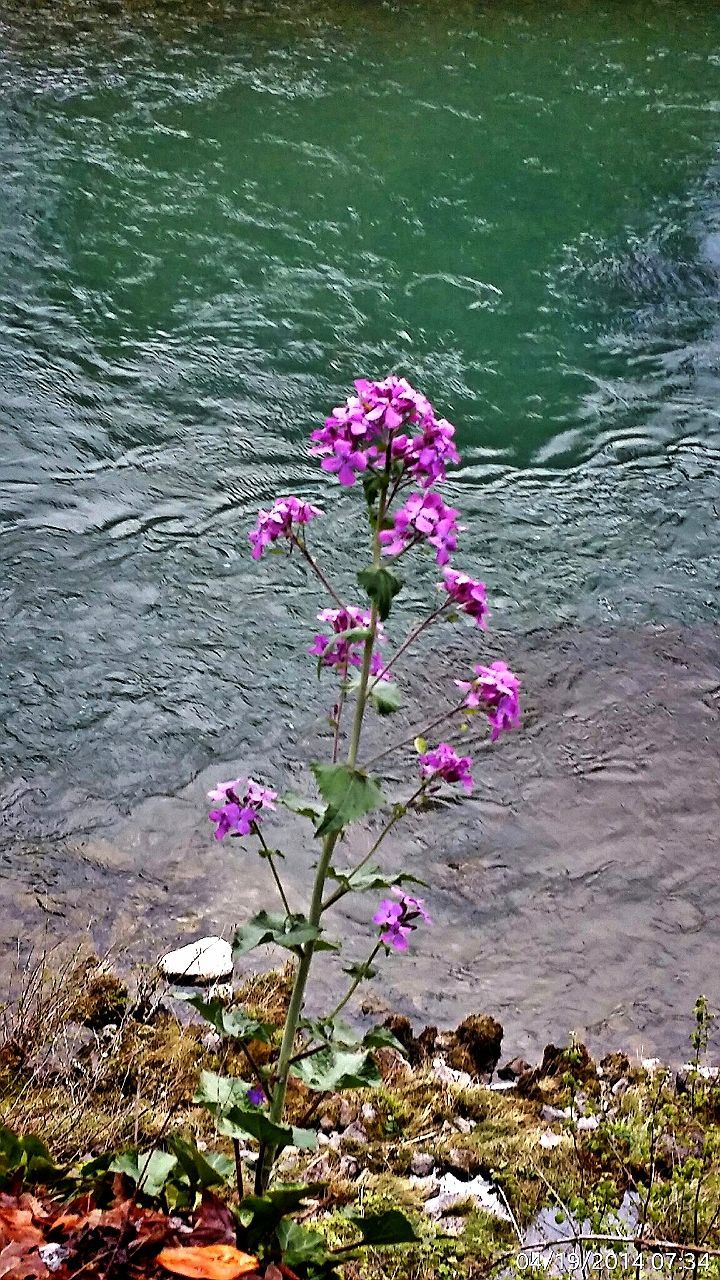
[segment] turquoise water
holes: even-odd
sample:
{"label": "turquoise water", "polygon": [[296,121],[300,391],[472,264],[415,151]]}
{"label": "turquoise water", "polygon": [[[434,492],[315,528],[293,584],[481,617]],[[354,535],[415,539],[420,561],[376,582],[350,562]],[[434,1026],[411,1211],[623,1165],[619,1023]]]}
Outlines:
{"label": "turquoise water", "polygon": [[660,622],[699,625],[717,620],[720,297],[720,12],[714,4],[627,3],[308,6],[4,6],[0,60],[0,614],[5,629],[0,673],[4,812],[12,879],[17,848],[103,829],[151,794],[173,794],[209,765],[284,740],[314,677],[302,654],[316,599],[295,570],[290,592],[277,590],[277,565],[252,566],[244,539],[255,508],[277,491],[295,491],[327,505],[336,574],[352,583],[356,540],[347,498],[326,488],[304,451],[307,432],[360,375],[404,372],[456,423],[464,462],[449,488],[468,525],[459,563],[487,577],[506,656],[531,643],[536,627],[637,628]]}

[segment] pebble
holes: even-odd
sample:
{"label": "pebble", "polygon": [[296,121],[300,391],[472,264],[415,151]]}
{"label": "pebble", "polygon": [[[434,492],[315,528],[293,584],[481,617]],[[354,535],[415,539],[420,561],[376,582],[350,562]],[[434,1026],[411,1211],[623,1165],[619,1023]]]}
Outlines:
{"label": "pebble", "polygon": [[364,1145],[368,1144],[368,1137],[366,1129],[356,1120],[347,1126],[342,1136],[343,1143],[349,1141]]}
{"label": "pebble", "polygon": [[168,978],[185,982],[203,984],[212,983],[230,976],[233,970],[232,948],[226,940],[213,936],[207,936],[163,956],[159,963],[160,970]]}
{"label": "pebble", "polygon": [[428,1176],[432,1173],[435,1164],[434,1157],[429,1152],[417,1151],[413,1153],[410,1165],[411,1174],[417,1177],[423,1178]]}
{"label": "pebble", "polygon": [[469,1087],[472,1083],[472,1078],[468,1072],[451,1068],[442,1057],[435,1057],[432,1062],[433,1072],[440,1083],[451,1084],[455,1084],[461,1087]]}

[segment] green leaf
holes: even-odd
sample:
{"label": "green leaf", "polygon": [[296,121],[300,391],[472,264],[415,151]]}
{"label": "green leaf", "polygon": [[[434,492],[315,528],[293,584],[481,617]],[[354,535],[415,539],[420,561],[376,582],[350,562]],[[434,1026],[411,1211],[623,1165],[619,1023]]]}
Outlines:
{"label": "green leaf", "polygon": [[357,978],[361,980],[369,980],[377,976],[379,970],[375,968],[366,961],[352,964],[343,967],[343,971],[353,978]]}
{"label": "green leaf", "polygon": [[324,1189],[323,1184],[286,1184],[275,1187],[261,1196],[250,1195],[243,1198],[237,1210],[237,1216],[242,1226],[252,1229],[252,1238],[257,1234],[265,1241],[276,1228],[281,1219],[291,1212],[304,1208],[308,1199],[318,1196]]}
{"label": "green leaf", "polygon": [[205,1001],[201,995],[185,997],[187,1003],[197,1010],[204,1019],[214,1027],[220,1034],[243,1041],[257,1040],[264,1043],[270,1043],[276,1028],[271,1024],[262,1022],[249,1016],[238,1009],[229,1008],[219,999]]}
{"label": "green leaf", "polygon": [[371,1055],[367,1052],[354,1053],[335,1049],[329,1046],[293,1064],[290,1071],[311,1089],[318,1092],[334,1091],[377,1086],[382,1082],[382,1077]]}
{"label": "green leaf", "polygon": [[426,887],[426,882],[408,873],[386,873],[380,867],[371,864],[364,867],[355,874],[348,872],[341,872],[332,868],[328,870],[327,877],[335,881],[347,892],[354,891],[358,892],[373,891],[410,883]]}
{"label": "green leaf", "polygon": [[315,801],[300,796],[293,792],[288,792],[280,797],[281,803],[291,811],[308,818],[315,822],[319,821],[323,818],[325,811],[325,806]]}
{"label": "green leaf", "polygon": [[244,1080],[234,1077],[222,1076],[207,1070],[202,1070],[198,1085],[193,1101],[205,1105],[214,1115],[222,1115],[234,1107],[241,1106],[247,1103],[247,1094],[251,1086]]}
{"label": "green leaf", "polygon": [[178,1163],[176,1155],[157,1149],[147,1153],[139,1153],[135,1151],[127,1151],[119,1154],[109,1166],[110,1172],[121,1173],[128,1177],[147,1198],[155,1198],[159,1196]]}
{"label": "green leaf", "polygon": [[350,822],[380,807],[384,800],[379,785],[365,773],[346,764],[325,765],[315,764],[311,766],[321,794],[327,803],[324,819],[315,832],[318,836],[340,832]]}
{"label": "green leaf", "polygon": [[351,1214],[350,1219],[358,1228],[362,1235],[362,1246],[377,1246],[418,1242],[419,1238],[412,1224],[406,1216],[398,1210],[392,1209],[380,1213],[363,1216]]}
{"label": "green leaf", "polygon": [[280,1126],[271,1121],[265,1113],[255,1108],[246,1110],[241,1107],[236,1107],[223,1114],[218,1124],[219,1132],[234,1138],[243,1135],[254,1137],[258,1142],[281,1148],[292,1145],[299,1148],[311,1150],[317,1145],[317,1136],[315,1131],[292,1126]]}
{"label": "green leaf", "polygon": [[205,1188],[223,1185],[234,1174],[234,1162],[221,1153],[212,1153],[208,1159],[200,1152],[195,1144],[175,1133],[168,1138],[168,1146],[177,1159],[179,1166],[193,1185]]}
{"label": "green leaf", "polygon": [[371,686],[369,696],[380,716],[389,715],[400,709],[402,702],[400,691],[397,685],[391,681],[381,680]]}
{"label": "green leaf", "polygon": [[263,911],[237,929],[233,943],[233,951],[235,955],[243,955],[260,945],[271,943],[293,950],[319,937],[321,930],[317,927],[309,924],[305,917],[300,915],[285,916],[280,914],[271,914]]}
{"label": "green leaf", "polygon": [[380,1048],[391,1048],[399,1052],[405,1057],[407,1057],[407,1050],[388,1028],[379,1025],[373,1028],[366,1033],[362,1040],[363,1046],[369,1049]]}
{"label": "green leaf", "polygon": [[315,1230],[301,1226],[289,1218],[283,1218],[277,1228],[277,1236],[285,1265],[291,1268],[304,1264],[314,1263],[321,1265],[325,1263],[328,1257],[328,1250],[323,1236]]}
{"label": "green leaf", "polygon": [[425,738],[421,737],[416,737],[413,744],[418,754],[425,754],[428,750],[428,744]]}
{"label": "green leaf", "polygon": [[393,572],[384,567],[369,567],[359,572],[357,576],[360,584],[365,590],[372,602],[377,605],[379,616],[382,621],[386,620],[390,612],[393,600],[403,586],[403,581],[396,576]]}

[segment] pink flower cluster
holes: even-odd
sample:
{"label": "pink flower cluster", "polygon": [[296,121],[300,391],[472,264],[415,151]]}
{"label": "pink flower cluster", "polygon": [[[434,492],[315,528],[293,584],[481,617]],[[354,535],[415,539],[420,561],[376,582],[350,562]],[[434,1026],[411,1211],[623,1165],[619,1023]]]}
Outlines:
{"label": "pink flower cluster", "polygon": [[472,790],[473,780],[470,770],[472,765],[471,757],[460,756],[449,744],[442,742],[434,749],[419,755],[420,776],[430,782],[436,782],[445,781],[449,783],[459,783],[468,791]]}
{"label": "pink flower cluster", "polygon": [[489,612],[486,587],[484,583],[448,567],[443,570],[443,586],[452,601],[459,609],[475,619],[476,625],[482,629],[486,629],[487,624],[486,620]]}
{"label": "pink flower cluster", "polygon": [[492,729],[491,740],[495,741],[503,731],[515,728],[519,725],[521,716],[519,696],[520,681],[503,661],[495,661],[490,666],[476,665],[474,668],[476,675],[472,681],[455,680],[455,685],[466,692],[464,706],[471,710],[481,709],[487,716]]}
{"label": "pink flower cluster", "polygon": [[432,920],[424,905],[424,900],[406,894],[394,887],[393,891],[400,901],[389,899],[382,900],[373,918],[373,922],[380,926],[380,940],[387,947],[404,953],[408,948],[408,939],[420,920],[431,926]]}
{"label": "pink flower cluster", "polygon": [[250,833],[254,825],[260,823],[264,810],[274,810],[278,793],[251,780],[236,779],[231,781],[219,783],[207,796],[220,807],[209,812],[209,820],[216,824],[214,835],[215,840],[222,840],[227,834],[244,836]]}
{"label": "pink flower cluster", "polygon": [[391,375],[379,383],[360,378],[355,381],[356,395],[349,397],[345,405],[335,408],[323,427],[311,432],[311,455],[322,457],[321,468],[337,476],[340,483],[346,486],[354,484],[357,476],[383,460],[390,441],[392,460],[403,463],[408,473],[424,487],[444,479],[447,464],[460,462],[454,442],[455,428],[444,419],[438,419],[430,402],[404,379]]}
{"label": "pink flower cluster", "polygon": [[[364,640],[347,637],[344,633],[360,628],[369,628],[371,620],[370,611],[352,605],[341,609],[325,609],[317,615],[319,620],[330,624],[331,634],[317,634],[308,650],[311,655],[318,657],[323,666],[339,668],[345,674],[349,667],[361,667],[362,663]],[[387,674],[382,675],[384,662],[378,652],[372,655],[370,674],[385,679],[390,679]],[[382,643],[385,639],[382,623],[377,622],[376,640]]]}
{"label": "pink flower cluster", "polygon": [[256,527],[247,534],[252,548],[252,558],[256,560],[260,558],[267,547],[281,537],[290,537],[293,532],[293,526],[306,524],[323,513],[320,509],[294,496],[288,496],[277,499],[270,510],[259,509]]}
{"label": "pink flower cluster", "polygon": [[436,548],[436,562],[440,565],[446,565],[457,546],[457,509],[446,506],[439,494],[432,491],[411,494],[405,503],[396,513],[392,528],[381,531],[379,536],[384,555],[397,556],[418,542],[425,541]]}

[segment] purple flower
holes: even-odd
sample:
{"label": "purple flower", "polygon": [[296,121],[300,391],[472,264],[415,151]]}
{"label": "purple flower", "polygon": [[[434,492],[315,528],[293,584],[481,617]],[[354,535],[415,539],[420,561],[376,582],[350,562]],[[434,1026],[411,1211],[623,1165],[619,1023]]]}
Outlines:
{"label": "purple flower", "polygon": [[248,1102],[255,1106],[261,1106],[265,1104],[267,1100],[267,1096],[263,1087],[259,1085],[255,1085],[248,1089],[246,1096]]}
{"label": "purple flower", "polygon": [[435,749],[420,755],[419,760],[421,777],[431,782],[439,782],[443,780],[449,783],[459,783],[468,791],[472,790],[473,780],[470,770],[472,765],[471,757],[459,756],[455,750],[449,744],[441,742]]}
{"label": "purple flower", "polygon": [[453,603],[464,612],[475,619],[476,625],[482,629],[486,628],[486,619],[489,613],[485,584],[446,566],[443,572],[443,586]]}
{"label": "purple flower", "polygon": [[[325,609],[317,615],[319,620],[331,624],[331,634],[317,634],[308,650],[310,654],[319,658],[323,666],[339,668],[344,674],[349,667],[362,667],[364,639],[348,639],[343,633],[359,628],[364,629],[369,628],[371,621],[371,612],[351,605],[341,609]],[[378,676],[383,670],[383,662],[379,653],[373,653],[371,663],[371,675]],[[376,639],[382,643],[385,638],[382,623],[378,622],[377,626]]]}
{"label": "purple flower", "polygon": [[256,527],[248,533],[248,539],[252,548],[252,558],[257,560],[261,557],[266,547],[281,537],[290,537],[293,531],[293,525],[302,525],[323,514],[320,509],[293,496],[287,496],[276,500],[270,510],[259,509]]}
{"label": "purple flower", "polygon": [[519,697],[520,681],[503,661],[495,661],[489,666],[475,665],[476,678],[470,681],[455,680],[455,684],[466,692],[464,706],[471,710],[480,709],[485,712],[492,728],[491,740],[495,741],[503,731],[515,728],[519,725],[521,716]]}
{"label": "purple flower", "polygon": [[424,488],[445,480],[447,463],[459,464],[460,459],[454,443],[455,428],[444,419],[436,419],[432,410],[423,419],[421,432],[413,437],[401,436],[393,439],[392,448],[393,458],[402,460],[411,476]]}
{"label": "purple flower", "polygon": [[436,562],[441,565],[447,564],[451,553],[456,549],[458,528],[457,521],[458,510],[445,505],[440,495],[432,491],[413,493],[396,513],[393,528],[379,532],[384,555],[397,556],[418,542],[425,541],[436,548]]}
{"label": "purple flower", "polygon": [[404,379],[391,375],[381,381],[355,380],[355,394],[334,410],[323,426],[312,432],[310,454],[321,457],[323,470],[337,475],[341,485],[352,485],[359,474],[379,464],[383,466],[388,443],[394,461],[399,463],[424,487],[445,478],[445,463],[460,461],[453,442],[454,428],[445,419],[438,419],[430,402]]}
{"label": "purple flower", "polygon": [[399,900],[383,899],[373,917],[373,922],[380,926],[380,939],[386,947],[402,952],[408,951],[408,938],[417,926],[416,921],[421,920],[432,926],[432,920],[424,905],[424,900],[405,894],[401,889],[393,888],[393,892]]}
{"label": "purple flower", "polygon": [[263,787],[252,780],[237,779],[227,782],[219,783],[208,795],[210,799],[222,806],[211,811],[208,816],[217,825],[213,836],[217,840],[222,840],[228,834],[244,836],[250,833],[254,824],[260,823],[264,810],[274,810],[277,793],[271,789]]}
{"label": "purple flower", "polygon": [[217,840],[222,840],[227,834],[236,834],[242,836],[248,835],[257,816],[255,810],[238,804],[234,802],[229,802],[224,807],[211,811],[208,816],[211,821],[217,824],[213,837]]}

